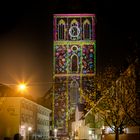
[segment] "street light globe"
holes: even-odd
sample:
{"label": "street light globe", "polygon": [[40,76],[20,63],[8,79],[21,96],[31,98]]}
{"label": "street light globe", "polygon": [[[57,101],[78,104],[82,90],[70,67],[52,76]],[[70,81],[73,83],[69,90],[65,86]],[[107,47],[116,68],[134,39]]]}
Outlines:
{"label": "street light globe", "polygon": [[54,132],[57,132],[57,129],[55,127]]}
{"label": "street light globe", "polygon": [[26,88],[26,84],[22,83],[20,85],[19,83],[18,90],[21,91],[25,91],[27,87]]}
{"label": "street light globe", "polygon": [[90,136],[92,134],[92,130],[89,130],[88,133]]}
{"label": "street light globe", "polygon": [[31,131],[32,129],[32,127],[28,127],[28,131]]}
{"label": "street light globe", "polygon": [[57,129],[55,127],[54,132],[54,136],[56,139],[57,135]]}

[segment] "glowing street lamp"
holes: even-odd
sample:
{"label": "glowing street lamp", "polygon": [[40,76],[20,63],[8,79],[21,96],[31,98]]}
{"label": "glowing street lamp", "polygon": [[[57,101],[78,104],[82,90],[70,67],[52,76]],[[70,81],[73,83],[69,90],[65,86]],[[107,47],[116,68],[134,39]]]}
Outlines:
{"label": "glowing street lamp", "polygon": [[32,127],[28,127],[28,131],[31,131],[32,129]]}
{"label": "glowing street lamp", "polygon": [[54,132],[54,136],[56,139],[57,135],[57,129],[55,127]]}
{"label": "glowing street lamp", "polygon": [[90,130],[88,132],[90,136],[92,133],[92,131]]}
{"label": "glowing street lamp", "polygon": [[32,127],[28,127],[28,140],[31,138],[29,138],[30,136],[30,132],[32,131]]}
{"label": "glowing street lamp", "polygon": [[24,83],[22,83],[18,85],[18,90],[21,92],[25,91],[27,88],[26,84]]}
{"label": "glowing street lamp", "polygon": [[89,140],[93,139],[92,138],[92,130],[89,130],[88,132],[89,136]]}
{"label": "glowing street lamp", "polygon": [[103,124],[102,129],[102,135],[106,134],[105,133],[105,126]]}

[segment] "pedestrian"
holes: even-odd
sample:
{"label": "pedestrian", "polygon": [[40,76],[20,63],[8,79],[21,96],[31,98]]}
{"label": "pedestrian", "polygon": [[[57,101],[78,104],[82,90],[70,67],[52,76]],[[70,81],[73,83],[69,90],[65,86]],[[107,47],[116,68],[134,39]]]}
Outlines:
{"label": "pedestrian", "polygon": [[14,140],[22,140],[22,138],[21,134],[18,133],[14,135]]}

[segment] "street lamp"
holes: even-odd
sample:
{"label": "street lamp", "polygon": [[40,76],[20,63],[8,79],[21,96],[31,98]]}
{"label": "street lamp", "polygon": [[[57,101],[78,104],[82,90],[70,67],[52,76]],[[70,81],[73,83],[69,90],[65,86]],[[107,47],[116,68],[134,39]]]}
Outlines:
{"label": "street lamp", "polygon": [[105,126],[103,124],[102,128],[102,132],[101,139],[103,140],[104,139],[105,131]]}
{"label": "street lamp", "polygon": [[105,126],[102,126],[102,135],[106,134],[105,133]]}
{"label": "street lamp", "polygon": [[88,132],[89,136],[89,140],[93,139],[92,138],[92,130],[89,130]]}
{"label": "street lamp", "polygon": [[30,134],[31,130],[32,132],[32,127],[28,127],[28,140],[29,140]]}
{"label": "street lamp", "polygon": [[57,138],[57,129],[55,127],[54,132],[54,137]]}
{"label": "street lamp", "polygon": [[26,91],[27,87],[25,83],[22,83],[18,85],[18,91],[22,92]]}

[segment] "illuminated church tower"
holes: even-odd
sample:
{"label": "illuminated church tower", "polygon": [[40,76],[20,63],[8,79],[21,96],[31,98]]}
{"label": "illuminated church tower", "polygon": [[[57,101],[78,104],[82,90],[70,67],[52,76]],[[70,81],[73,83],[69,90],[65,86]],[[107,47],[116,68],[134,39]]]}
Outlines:
{"label": "illuminated church tower", "polygon": [[95,24],[95,15],[93,14],[55,14],[54,17],[53,25],[54,33],[53,31],[54,39],[54,50],[53,52],[54,56],[53,65],[54,63],[53,70],[53,77],[54,81],[53,92],[53,127],[57,127],[57,129],[63,133],[67,132],[68,124],[69,118],[70,120],[70,115],[74,113],[77,103],[82,102],[82,97],[81,99],[80,94],[84,89],[88,88],[89,85],[87,81],[90,79],[92,79],[96,71],[96,59]]}

